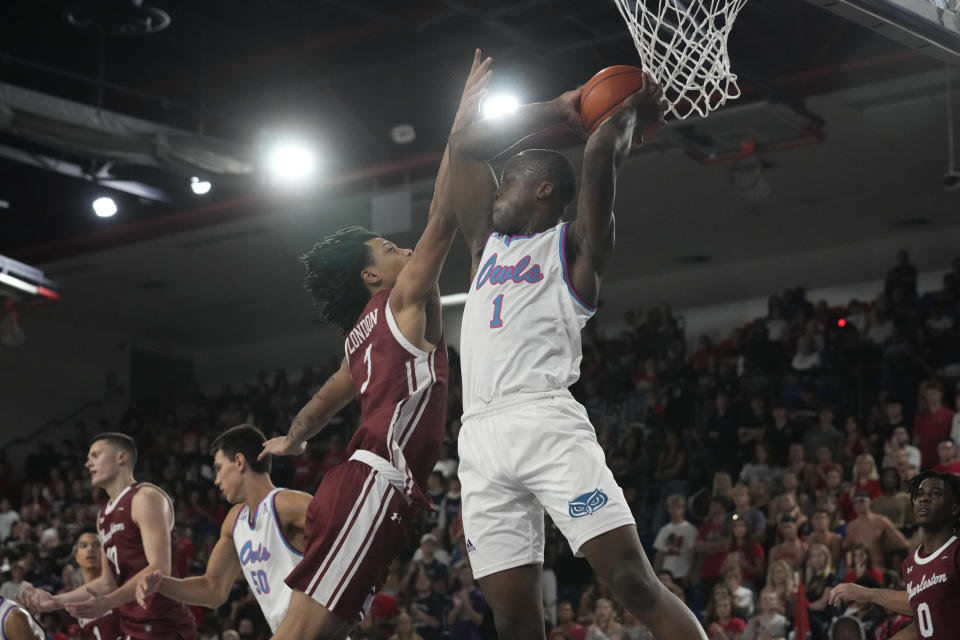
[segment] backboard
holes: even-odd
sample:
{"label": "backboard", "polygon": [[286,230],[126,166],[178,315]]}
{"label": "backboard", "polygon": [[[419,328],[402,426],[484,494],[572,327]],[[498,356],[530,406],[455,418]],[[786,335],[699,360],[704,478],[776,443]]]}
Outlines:
{"label": "backboard", "polygon": [[960,64],[960,0],[806,0],[810,3],[821,7],[867,27],[926,55],[955,64]]}

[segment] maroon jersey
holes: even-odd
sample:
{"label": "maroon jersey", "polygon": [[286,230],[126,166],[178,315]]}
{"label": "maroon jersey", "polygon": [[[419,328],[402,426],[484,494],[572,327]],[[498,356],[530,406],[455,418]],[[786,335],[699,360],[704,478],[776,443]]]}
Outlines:
{"label": "maroon jersey", "polygon": [[445,429],[448,371],[448,355],[443,339],[431,352],[424,352],[409,342],[400,332],[388,304],[389,291],[381,291],[371,298],[345,341],[345,349],[363,420],[348,446],[348,455],[359,449],[368,450],[389,461],[398,469],[407,473],[422,490],[439,457]]}
{"label": "maroon jersey", "polygon": [[[121,586],[148,565],[139,528],[132,518],[132,504],[134,496],[147,483],[134,483],[122,491],[120,495],[101,509],[98,518],[99,535],[103,550],[108,560],[108,566],[116,585]],[[144,609],[134,600],[116,608],[115,613],[118,617],[123,634],[135,638],[192,637],[190,630],[195,634],[195,621],[185,605],[156,593]],[[175,531],[171,529],[171,559],[176,548],[177,538]],[[178,577],[175,567],[171,567],[173,577]]]}
{"label": "maroon jersey", "polygon": [[955,534],[942,546],[932,553],[924,557],[919,547],[903,562],[903,576],[906,582],[909,602],[914,614],[914,621],[919,637],[940,640],[955,639],[960,628],[960,542]]}
{"label": "maroon jersey", "polygon": [[123,636],[120,626],[117,614],[112,611],[109,611],[97,619],[86,619],[80,618],[76,621],[80,627],[83,640],[118,640]]}

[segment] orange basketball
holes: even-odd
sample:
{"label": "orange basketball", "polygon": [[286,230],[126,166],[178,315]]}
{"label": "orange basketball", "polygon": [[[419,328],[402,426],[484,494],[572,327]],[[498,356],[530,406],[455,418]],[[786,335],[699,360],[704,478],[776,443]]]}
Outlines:
{"label": "orange basketball", "polygon": [[597,127],[611,115],[617,111],[627,97],[641,89],[643,85],[643,71],[639,68],[628,65],[617,65],[603,69],[596,74],[584,85],[580,100],[580,111],[583,127],[588,133],[592,133]]}

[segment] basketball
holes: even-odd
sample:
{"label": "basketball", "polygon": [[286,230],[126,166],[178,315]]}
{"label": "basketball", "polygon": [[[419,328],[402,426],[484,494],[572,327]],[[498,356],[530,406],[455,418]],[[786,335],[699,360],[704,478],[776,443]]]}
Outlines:
{"label": "basketball", "polygon": [[617,111],[627,97],[643,87],[643,71],[639,68],[628,65],[617,65],[603,69],[597,73],[584,85],[580,100],[580,113],[584,129],[590,134],[608,117]]}

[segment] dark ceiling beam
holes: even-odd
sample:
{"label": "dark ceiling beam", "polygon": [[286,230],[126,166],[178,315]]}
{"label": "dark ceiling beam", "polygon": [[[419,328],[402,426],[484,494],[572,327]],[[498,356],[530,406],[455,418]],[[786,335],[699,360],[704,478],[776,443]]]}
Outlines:
{"label": "dark ceiling beam", "polygon": [[468,7],[456,0],[440,0],[443,5],[464,16],[478,21],[481,26],[505,38],[514,44],[522,47],[536,57],[541,57],[544,48],[542,43],[527,36],[523,30],[506,24],[494,18],[489,17],[486,13]]}

